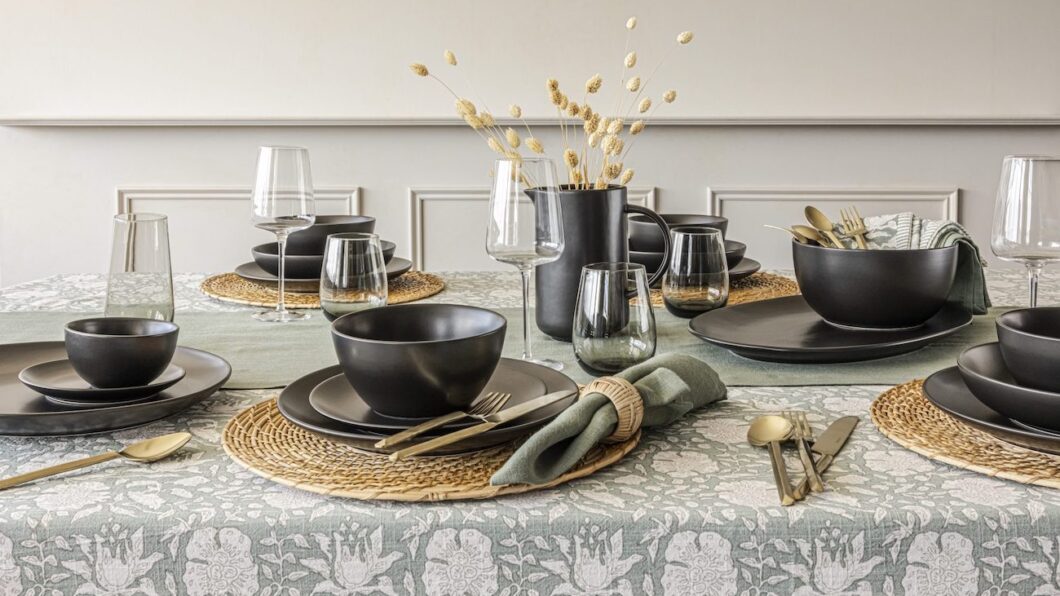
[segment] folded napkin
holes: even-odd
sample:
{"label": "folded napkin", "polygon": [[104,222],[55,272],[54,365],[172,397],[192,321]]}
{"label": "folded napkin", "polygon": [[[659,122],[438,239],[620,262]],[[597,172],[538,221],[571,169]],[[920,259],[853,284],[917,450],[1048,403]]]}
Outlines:
{"label": "folded napkin", "polygon": [[[979,249],[965,229],[955,221],[923,219],[911,212],[864,217],[869,248],[883,249],[940,248],[958,245],[958,262],[956,276],[948,301],[960,304],[975,315],[986,314],[991,304],[987,289],[984,268],[986,264],[982,258]],[[836,233],[851,247],[855,246],[853,239],[843,234],[837,225]]]}
{"label": "folded napkin", "polygon": [[[616,408],[607,397],[599,393],[590,393],[583,396],[551,422],[534,433],[491,478],[491,484],[499,485],[523,483],[540,484],[553,480],[568,471],[595,445],[613,433],[618,419]],[[726,387],[708,364],[691,356],[680,354],[664,354],[614,375],[633,384],[643,399],[645,409],[642,427],[653,427],[667,425],[694,409],[726,398]]]}

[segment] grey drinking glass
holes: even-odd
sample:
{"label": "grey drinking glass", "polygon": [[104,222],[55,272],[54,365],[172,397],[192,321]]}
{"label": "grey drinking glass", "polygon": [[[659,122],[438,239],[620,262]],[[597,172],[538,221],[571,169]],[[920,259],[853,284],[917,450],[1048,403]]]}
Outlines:
{"label": "grey drinking glass", "polygon": [[672,249],[671,258],[662,282],[662,294],[666,308],[670,313],[683,318],[692,318],[704,312],[724,306],[727,302],[729,290],[729,278],[724,243],[721,232],[714,228],[682,226],[671,229]]}
{"label": "grey drinking glass", "polygon": [[631,263],[596,263],[585,266],[582,271],[574,318],[572,338],[575,356],[579,364],[591,374],[608,374],[617,372],[651,358],[656,352],[656,324],[651,304],[647,272],[643,265]]}
{"label": "grey drinking glass", "polygon": [[995,208],[991,244],[992,252],[1002,260],[1022,263],[1028,271],[1029,303],[1031,307],[1037,306],[1038,283],[1041,272],[1046,263],[1060,260],[1060,158],[1044,156],[1007,156],[1004,160]]}
{"label": "grey drinking glass", "polygon": [[308,318],[308,314],[296,311],[288,311],[285,306],[285,257],[287,237],[290,233],[310,227],[315,222],[315,204],[308,151],[300,147],[288,147],[260,146],[252,199],[252,222],[256,227],[274,233],[277,239],[279,260],[278,277],[278,301],[274,310],[260,312],[254,315],[257,320],[269,322],[290,322]]}
{"label": "grey drinking glass", "polygon": [[320,300],[323,314],[329,321],[349,313],[387,305],[388,287],[386,265],[378,235],[367,233],[341,233],[329,235],[326,241],[320,284]]}
{"label": "grey drinking glass", "polygon": [[523,301],[523,326],[524,348],[522,359],[560,370],[564,367],[557,361],[534,358],[530,339],[529,298],[530,279],[534,267],[557,260],[563,251],[564,245],[558,181],[554,163],[549,158],[521,158],[516,160],[500,159],[496,161],[490,199],[486,244],[487,253],[495,260],[515,266],[521,274]]}
{"label": "grey drinking glass", "polygon": [[114,218],[111,258],[106,293],[105,316],[145,318],[172,321],[174,316],[174,299],[167,216],[161,214],[141,213],[124,213]]}

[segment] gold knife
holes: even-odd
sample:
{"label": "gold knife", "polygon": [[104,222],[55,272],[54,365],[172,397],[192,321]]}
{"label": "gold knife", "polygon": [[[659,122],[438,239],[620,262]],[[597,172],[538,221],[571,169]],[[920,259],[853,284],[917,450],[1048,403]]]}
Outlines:
{"label": "gold knife", "polygon": [[397,461],[411,456],[420,454],[475,436],[512,421],[526,414],[545,407],[577,394],[578,391],[564,390],[545,395],[489,415],[483,418],[484,422],[437,437],[392,453],[388,458],[392,461]]}
{"label": "gold knife", "polygon": [[[814,442],[811,451],[820,456],[815,467],[819,473],[823,473],[831,464],[836,456],[848,440],[860,420],[855,416],[848,416],[835,420]],[[803,478],[793,491],[794,497],[798,500],[803,499],[809,490],[809,484],[807,479]]]}

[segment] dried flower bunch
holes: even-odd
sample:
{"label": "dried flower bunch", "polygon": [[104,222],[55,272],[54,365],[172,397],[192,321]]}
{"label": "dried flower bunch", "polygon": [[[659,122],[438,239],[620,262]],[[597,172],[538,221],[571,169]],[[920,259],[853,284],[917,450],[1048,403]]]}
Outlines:
{"label": "dried flower bunch", "polygon": [[[636,16],[626,21],[626,40],[620,84],[616,88],[616,98],[611,116],[607,116],[592,104],[600,94],[604,82],[601,74],[595,74],[586,80],[580,102],[571,99],[555,78],[546,79],[547,97],[559,116],[561,140],[563,144],[562,163],[567,171],[569,185],[581,189],[603,189],[614,183],[627,185],[634,176],[634,169],[624,166],[630,150],[659,105],[673,103],[677,97],[676,89],[668,89],[661,96],[661,102],[655,102],[644,93],[666,56],[644,78],[632,72],[638,65],[638,54],[629,47],[637,22]],[[483,102],[481,111],[471,101],[457,94],[423,64],[415,63],[409,67],[417,76],[433,78],[454,97],[456,111],[472,129],[476,131],[493,151],[510,159],[522,159],[520,147],[536,154],[544,154],[545,148],[541,141],[534,136],[527,122],[523,119],[521,106],[515,104],[509,105],[508,114],[527,135],[522,138],[516,128],[500,126]],[[690,30],[679,34],[672,49],[689,44],[694,36]],[[442,56],[448,65],[458,67],[457,57],[447,49]]]}

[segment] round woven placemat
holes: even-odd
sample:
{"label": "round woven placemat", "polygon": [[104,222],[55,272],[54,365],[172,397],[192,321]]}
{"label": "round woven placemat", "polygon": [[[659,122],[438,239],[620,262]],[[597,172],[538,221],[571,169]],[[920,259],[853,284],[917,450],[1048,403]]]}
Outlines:
{"label": "round woven placemat", "polygon": [[431,457],[415,457],[392,463],[386,455],[369,453],[302,429],[285,419],[279,411],[274,400],[269,399],[241,412],[228,422],[222,433],[222,444],[227,454],[238,463],[256,474],[279,483],[315,493],[365,500],[383,500],[419,502],[482,499],[549,488],[590,474],[619,460],[635,447],[641,437],[639,432],[623,443],[603,444],[594,447],[574,469],[548,484],[491,486],[488,478],[507,461],[516,448],[511,444],[462,455]]}
{"label": "round woven placemat", "polygon": [[[781,275],[764,272],[759,272],[730,284],[730,290],[727,304],[732,305],[795,295],[799,293],[799,288],[795,281]],[[651,289],[651,295],[652,305],[658,307],[664,306],[662,291],[658,289]]]}
{"label": "round woven placemat", "polygon": [[[211,276],[203,281],[200,288],[204,294],[220,301],[251,306],[274,308],[279,294],[275,288],[245,279],[234,273],[226,273]],[[415,301],[432,296],[442,291],[445,287],[444,281],[438,276],[428,273],[416,271],[410,271],[388,282],[388,304],[397,304]],[[319,295],[315,293],[305,293],[285,292],[285,302],[287,307],[303,309],[320,309]]]}
{"label": "round woven placemat", "polygon": [[1060,488],[1060,457],[1018,447],[958,421],[930,403],[923,394],[921,381],[912,381],[891,388],[876,398],[870,409],[871,419],[881,433],[903,446],[926,457],[968,470],[1021,483]]}

